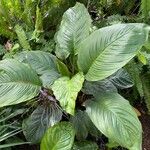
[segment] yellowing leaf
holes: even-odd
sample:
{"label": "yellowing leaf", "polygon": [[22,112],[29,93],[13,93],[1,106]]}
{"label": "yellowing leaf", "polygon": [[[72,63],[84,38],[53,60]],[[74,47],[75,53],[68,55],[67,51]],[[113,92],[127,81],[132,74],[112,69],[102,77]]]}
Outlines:
{"label": "yellowing leaf", "polygon": [[141,114],[139,110],[134,107],[133,108],[136,113],[138,117],[142,115]]}
{"label": "yellowing leaf", "polygon": [[62,77],[56,80],[52,86],[52,89],[57,100],[59,100],[60,104],[64,110],[68,113],[72,115],[74,115],[75,103],[78,93],[81,89],[82,87],[83,81],[84,83],[84,78],[83,73],[77,73],[76,75],[71,78],[73,79],[71,79],[68,77]]}

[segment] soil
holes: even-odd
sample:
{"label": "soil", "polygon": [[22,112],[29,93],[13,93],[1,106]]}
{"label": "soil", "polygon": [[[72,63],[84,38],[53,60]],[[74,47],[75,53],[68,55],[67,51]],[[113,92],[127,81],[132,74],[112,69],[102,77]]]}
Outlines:
{"label": "soil", "polygon": [[148,115],[143,115],[139,118],[142,124],[143,130],[143,146],[142,150],[150,150],[150,116]]}

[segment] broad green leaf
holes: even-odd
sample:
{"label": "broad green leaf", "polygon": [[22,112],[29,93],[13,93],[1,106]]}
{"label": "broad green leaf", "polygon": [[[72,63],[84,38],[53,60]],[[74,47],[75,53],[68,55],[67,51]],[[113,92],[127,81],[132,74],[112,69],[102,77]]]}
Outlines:
{"label": "broad green leaf", "polygon": [[80,70],[81,70],[86,74],[85,78],[90,81],[95,81],[104,79],[109,76],[111,75],[121,68],[133,58],[137,53],[137,52],[143,45],[147,39],[148,35],[148,30],[144,24],[137,23],[135,24],[131,23],[133,24],[118,24],[102,28],[94,32],[80,44],[79,50],[78,61],[78,65]]}
{"label": "broad green leaf", "polygon": [[137,150],[141,150],[142,139],[141,138],[142,134],[142,130],[141,125],[139,121],[135,112],[127,100],[126,100],[118,94],[116,93],[107,93],[93,99],[93,101],[91,100],[87,101],[86,106],[86,111],[92,121],[98,129],[112,141],[113,141],[126,148],[131,149]]}
{"label": "broad green leaf", "polygon": [[40,142],[43,136],[47,129],[55,124],[61,120],[62,116],[62,111],[55,105],[51,103],[52,104],[48,104],[45,106],[38,106],[31,115],[28,119],[24,120],[24,121],[22,126],[23,132],[26,138],[29,142],[36,143]]}
{"label": "broad green leaf", "polygon": [[76,54],[77,48],[81,41],[86,38],[89,34],[90,33],[91,21],[90,15],[89,15],[87,10],[83,4],[77,3],[76,4],[74,7],[70,8],[64,13],[59,30],[56,35],[55,42],[56,40],[56,53],[57,57],[64,59],[68,57],[71,54]]}
{"label": "broad green leaf", "polygon": [[48,129],[42,140],[40,148],[42,150],[71,150],[74,140],[75,132],[72,126],[69,122],[62,122],[60,123],[59,123]]}
{"label": "broad green leaf", "polygon": [[59,72],[62,76],[66,76],[70,77],[71,74],[67,67],[64,63],[57,59],[57,67]]}
{"label": "broad green leaf", "polygon": [[127,71],[126,70],[121,68],[122,69],[120,69],[115,73],[108,78],[109,81],[113,83],[111,84],[115,84],[113,85],[115,86],[119,89],[123,89],[132,87],[134,84],[134,83],[131,78]]}
{"label": "broad green leaf", "polygon": [[93,95],[102,94],[100,93],[107,92],[117,92],[117,89],[112,82],[107,79],[100,81],[85,81],[83,87],[82,91],[86,94]]}
{"label": "broad green leaf", "polygon": [[[61,73],[60,75],[59,72],[62,73],[58,70],[64,70],[64,64],[53,55],[47,52],[37,51],[31,51],[27,52],[23,52],[16,55],[15,58],[16,59],[22,62],[29,64],[41,77],[40,77],[42,81],[44,87],[47,88],[51,89],[51,85],[55,82],[54,81],[60,77],[61,77]],[[62,65],[57,65],[58,61],[60,62],[58,63]]]}
{"label": "broad green leaf", "polygon": [[74,115],[75,103],[78,93],[81,89],[82,87],[83,81],[84,83],[84,78],[83,73],[80,72],[75,75],[70,79],[69,77],[62,77],[56,80],[52,86],[52,89],[56,98],[60,103],[60,104],[64,110],[68,113],[72,115]]}
{"label": "broad green leaf", "polygon": [[9,60],[2,60],[0,63],[0,107],[16,104],[29,100],[33,98],[39,94],[39,91],[41,87],[41,82],[38,76],[37,75],[29,66],[12,59],[7,59]]}
{"label": "broad green leaf", "polygon": [[98,145],[94,142],[88,141],[84,141],[86,142],[75,142],[74,146],[73,146],[72,150],[99,150]]}
{"label": "broad green leaf", "polygon": [[31,51],[27,52],[23,52],[23,55],[21,52],[20,55],[17,56],[19,60],[23,61],[23,62],[27,63],[40,75],[44,74],[45,72],[53,70],[57,71],[56,61],[56,57],[51,54],[47,52],[37,51]]}
{"label": "broad green leaf", "polygon": [[76,138],[80,141],[82,141],[86,139],[89,133],[93,136],[98,138],[101,134],[99,131],[92,122],[86,112],[84,111],[83,111],[80,110],[76,112],[75,116],[71,116],[70,121],[74,127],[76,134]]}
{"label": "broad green leaf", "polygon": [[43,87],[50,89],[51,89],[52,84],[53,86],[54,81],[61,77],[61,75],[57,72],[53,70],[45,72],[42,76],[41,74],[40,80],[41,78],[43,85]]}

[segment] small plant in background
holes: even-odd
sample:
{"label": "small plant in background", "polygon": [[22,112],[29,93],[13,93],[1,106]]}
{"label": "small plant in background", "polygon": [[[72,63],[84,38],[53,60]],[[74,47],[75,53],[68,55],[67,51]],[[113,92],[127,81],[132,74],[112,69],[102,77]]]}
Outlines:
{"label": "small plant in background", "polygon": [[69,2],[65,0],[65,1],[60,0],[54,1],[56,0],[48,0],[50,1],[44,0],[45,1],[37,0],[7,0],[9,1],[2,0],[0,3],[0,34],[6,37],[5,41],[3,42],[8,43],[12,46],[11,47],[7,53],[6,57],[11,57],[17,52],[24,50],[40,50],[45,48],[46,51],[51,51],[51,45],[53,48],[53,37],[58,24],[60,23],[61,18],[64,11],[75,4],[74,0]]}

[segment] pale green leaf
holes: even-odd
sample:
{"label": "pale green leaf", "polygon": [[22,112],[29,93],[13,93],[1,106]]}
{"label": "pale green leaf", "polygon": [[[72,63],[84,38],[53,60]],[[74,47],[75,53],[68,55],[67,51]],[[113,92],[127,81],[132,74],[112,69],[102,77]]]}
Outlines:
{"label": "pale green leaf", "polygon": [[148,30],[144,24],[137,23],[133,24],[118,24],[102,28],[94,32],[80,44],[79,50],[78,61],[78,65],[80,70],[81,70],[86,74],[85,78],[90,81],[95,81],[104,79],[109,76],[111,75],[121,68],[127,63],[135,56],[137,52],[144,44],[147,39],[148,34]]}
{"label": "pale green leaf", "polygon": [[70,8],[64,13],[59,30],[56,35],[56,53],[57,57],[64,59],[68,57],[71,54],[76,54],[77,48],[81,41],[85,39],[89,34],[90,33],[91,21],[90,15],[89,15],[87,10],[83,4],[77,3],[76,4],[74,7]]}
{"label": "pale green leaf", "polygon": [[55,105],[51,103],[52,104],[48,104],[45,106],[38,106],[31,115],[28,119],[24,120],[22,127],[23,131],[24,134],[26,138],[29,142],[36,143],[40,142],[40,141],[42,138],[47,129],[55,124],[61,120],[62,116],[62,111]]}
{"label": "pale green leaf", "polygon": [[80,72],[75,75],[70,79],[69,77],[62,77],[56,80],[52,86],[52,89],[56,98],[60,103],[60,104],[65,111],[70,114],[74,115],[75,103],[78,93],[81,89],[82,87],[83,81],[84,83],[84,78],[83,73]]}
{"label": "pale green leaf", "polygon": [[16,104],[29,100],[33,98],[39,94],[39,91],[41,87],[41,82],[39,78],[34,70],[32,70],[29,66],[12,59],[7,59],[9,60],[2,60],[0,63],[0,107]]}
{"label": "pale green leaf", "polygon": [[62,122],[60,123],[59,123],[48,129],[42,140],[40,148],[42,150],[71,150],[74,140],[75,132],[72,126],[69,122]]}
{"label": "pale green leaf", "polygon": [[133,109],[130,105],[129,102],[119,95],[120,94],[114,93],[107,93],[93,99],[86,102],[86,111],[92,121],[98,129],[112,141],[116,142],[120,145],[126,148],[131,149],[137,150],[141,150],[142,139],[141,138],[142,134],[142,130],[141,125],[138,119],[136,114]]}

